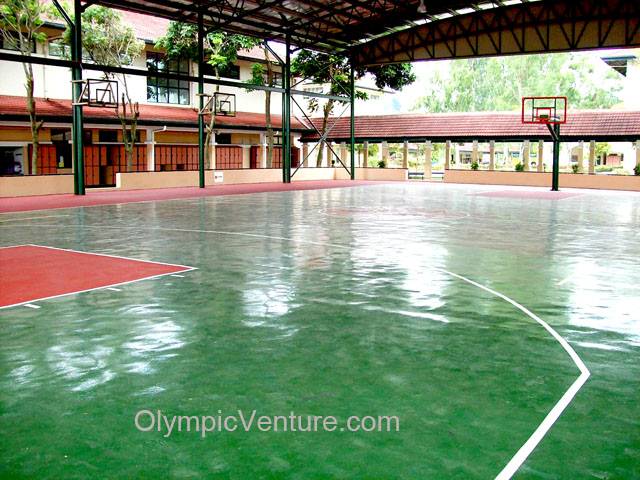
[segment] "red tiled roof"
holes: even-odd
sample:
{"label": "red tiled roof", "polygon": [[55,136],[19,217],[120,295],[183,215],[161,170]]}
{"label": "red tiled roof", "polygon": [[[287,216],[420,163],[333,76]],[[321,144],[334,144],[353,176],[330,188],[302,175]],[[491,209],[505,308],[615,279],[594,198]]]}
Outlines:
{"label": "red tiled roof", "polygon": [[[140,113],[139,124],[157,125],[168,124],[173,125],[196,126],[198,119],[197,111],[189,107],[179,107],[160,105],[140,104]],[[71,101],[39,98],[36,101],[37,114],[39,118],[50,121],[71,121]],[[217,116],[216,126],[231,128],[237,127],[265,129],[265,113],[237,112],[236,116]],[[27,118],[26,97],[0,95],[0,120],[14,120],[20,117]],[[85,119],[99,122],[112,121],[116,120],[114,109],[92,107],[84,107],[84,115]],[[296,118],[292,118],[291,128],[295,130],[303,130],[307,128]],[[272,115],[272,124],[275,129],[282,128],[281,115]]]}
{"label": "red tiled roof", "polygon": [[[356,116],[355,129],[357,139],[408,139],[467,139],[533,138],[547,138],[550,134],[544,125],[522,125],[520,112],[476,112],[470,113],[407,114],[376,116]],[[591,111],[569,111],[567,123],[561,126],[561,136],[579,138],[586,140],[602,138],[623,138],[636,137],[640,140],[640,111],[628,111],[595,110]],[[328,136],[329,140],[344,140],[350,137],[349,117],[341,117]],[[321,124],[321,119],[313,119],[314,124],[319,128]],[[317,138],[316,134],[305,137],[309,140]]]}

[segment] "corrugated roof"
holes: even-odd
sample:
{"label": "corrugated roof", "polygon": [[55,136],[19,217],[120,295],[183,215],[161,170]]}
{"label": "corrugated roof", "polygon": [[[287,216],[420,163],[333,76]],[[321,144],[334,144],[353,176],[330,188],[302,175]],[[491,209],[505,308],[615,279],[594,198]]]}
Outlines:
{"label": "corrugated roof", "polygon": [[[404,140],[419,139],[470,139],[487,140],[505,138],[514,138],[533,139],[549,137],[548,129],[543,125],[522,125],[520,112],[476,112],[465,113],[410,114],[356,117],[355,126],[356,137],[361,140],[372,139]],[[567,123],[561,126],[561,137],[579,137],[584,140],[604,138],[621,138],[636,137],[640,140],[640,111],[590,110],[592,111],[569,111]],[[344,141],[350,137],[350,125],[348,117],[341,117],[327,138],[334,141]],[[319,128],[321,124],[321,119],[313,119],[314,124]],[[310,140],[318,139],[317,135],[308,135],[305,139]],[[330,120],[329,125],[333,124],[334,120]]]}
{"label": "corrugated roof", "polygon": [[[161,105],[140,104],[139,125],[161,125],[165,124],[177,126],[196,126],[198,119],[197,111],[189,107],[177,107]],[[36,98],[37,116],[47,121],[71,121],[71,100],[63,100]],[[265,113],[237,112],[236,116],[217,116],[216,125],[222,128],[246,128],[265,129]],[[27,119],[26,98],[18,96],[0,96],[0,120]],[[107,108],[84,107],[84,116],[87,121],[103,122],[116,120],[114,110]],[[305,125],[296,118],[292,118],[291,128],[298,131],[306,129]],[[273,128],[279,129],[282,125],[281,115],[271,114]]]}

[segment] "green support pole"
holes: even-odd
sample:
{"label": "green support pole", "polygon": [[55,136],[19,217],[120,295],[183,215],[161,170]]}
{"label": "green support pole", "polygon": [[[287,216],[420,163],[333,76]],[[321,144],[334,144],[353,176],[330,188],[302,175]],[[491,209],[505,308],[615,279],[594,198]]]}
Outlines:
{"label": "green support pole", "polygon": [[350,66],[350,138],[350,157],[351,155],[350,174],[351,180],[355,180],[355,73],[353,63],[353,59],[351,59]]}
{"label": "green support pole", "polygon": [[[85,195],[83,144],[83,109],[82,105],[74,105],[72,113],[72,133],[74,173],[74,193],[77,195]],[[81,67],[82,55],[82,36],[81,15],[82,9],[80,0],[74,0],[74,19],[73,36],[71,48],[72,58],[74,65],[72,69],[72,78],[74,81],[72,85],[74,104],[78,101],[82,91],[82,86],[80,82],[82,79],[82,71]]]}
{"label": "green support pole", "polygon": [[291,150],[290,129],[291,107],[291,60],[290,56],[291,52],[290,41],[290,36],[287,34],[286,41],[286,50],[283,80],[285,92],[284,93],[284,107],[283,130],[283,153],[284,183],[291,183]]}
{"label": "green support pole", "polygon": [[553,127],[554,136],[553,147],[553,155],[552,178],[552,191],[559,191],[559,169],[560,147],[560,125],[556,123]]}
{"label": "green support pole", "polygon": [[[204,98],[202,94],[204,93],[204,79],[203,75],[204,53],[204,29],[202,12],[198,12],[198,77],[199,111],[202,112],[204,105]],[[198,141],[199,165],[199,188],[205,188],[205,129],[204,116],[201,112],[198,117]],[[211,113],[215,115],[215,111]]]}

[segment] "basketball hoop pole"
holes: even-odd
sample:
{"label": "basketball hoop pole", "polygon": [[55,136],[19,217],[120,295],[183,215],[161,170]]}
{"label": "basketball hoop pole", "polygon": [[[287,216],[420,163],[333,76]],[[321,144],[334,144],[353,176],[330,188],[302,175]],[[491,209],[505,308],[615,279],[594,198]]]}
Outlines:
{"label": "basketball hoop pole", "polygon": [[552,175],[552,186],[551,191],[559,191],[559,168],[560,146],[560,124],[553,124],[553,126],[547,122],[547,126],[550,132],[553,139],[553,152]]}

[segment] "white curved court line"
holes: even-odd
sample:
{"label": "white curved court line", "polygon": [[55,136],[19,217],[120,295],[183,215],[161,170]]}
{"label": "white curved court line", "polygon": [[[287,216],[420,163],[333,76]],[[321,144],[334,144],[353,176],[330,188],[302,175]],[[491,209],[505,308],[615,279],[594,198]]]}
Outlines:
{"label": "white curved court line", "polygon": [[[546,322],[525,307],[509,297],[499,292],[466,277],[444,269],[433,267],[432,269],[451,276],[483,290],[507,302],[542,326],[564,349],[581,372],[579,376],[562,396],[531,435],[495,478],[497,480],[508,480],[514,475],[545,436],[590,376],[590,372],[582,360],[568,342],[554,329]],[[93,226],[83,225],[82,228],[160,231],[173,231],[189,233],[204,233],[281,240],[304,244],[328,246],[344,249],[349,249],[345,245],[302,240],[288,237],[274,236],[242,232],[232,232],[216,230],[185,229],[177,228],[141,228],[137,226],[126,227],[122,226]],[[32,224],[20,226],[52,227],[57,228],[77,228],[79,225],[47,225]]]}
{"label": "white curved court line", "polygon": [[475,286],[504,300],[518,309],[538,323],[556,339],[572,359],[580,371],[580,375],[549,412],[542,422],[497,476],[495,480],[508,480],[514,475],[541,441],[590,376],[589,370],[569,343],[561,336],[546,322],[522,305],[503,294],[461,275],[446,270],[436,269],[442,272]]}

